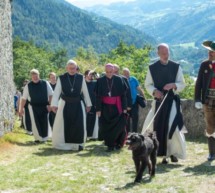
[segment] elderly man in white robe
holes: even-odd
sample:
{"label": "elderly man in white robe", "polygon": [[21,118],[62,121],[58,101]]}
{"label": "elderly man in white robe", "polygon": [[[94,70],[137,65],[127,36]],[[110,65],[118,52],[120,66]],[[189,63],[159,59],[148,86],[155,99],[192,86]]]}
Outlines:
{"label": "elderly man in white robe", "polygon": [[180,102],[180,98],[176,93],[182,91],[185,87],[185,82],[181,67],[176,63],[170,60],[169,59],[169,48],[167,44],[163,43],[157,46],[158,56],[161,58],[156,62],[149,66],[145,82],[145,86],[148,93],[154,97],[154,99],[152,103],[152,107],[148,114],[144,123],[142,133],[148,130],[156,131],[157,136],[159,144],[158,156],[163,156],[162,164],[167,164],[169,160],[167,159],[170,157],[172,162],[178,162],[178,158],[181,159],[186,159],[186,145],[185,141],[184,132],[186,132],[186,129],[183,123],[183,119],[181,111]]}
{"label": "elderly man in white robe", "polygon": [[80,151],[84,149],[84,145],[87,137],[86,128],[86,113],[90,111],[91,106],[92,106],[87,87],[83,75],[77,73],[77,63],[73,60],[68,60],[66,68],[67,72],[59,77],[55,88],[51,104],[52,111],[56,113],[56,115],[53,127],[53,133],[52,140],[54,148],[62,150],[75,150]]}

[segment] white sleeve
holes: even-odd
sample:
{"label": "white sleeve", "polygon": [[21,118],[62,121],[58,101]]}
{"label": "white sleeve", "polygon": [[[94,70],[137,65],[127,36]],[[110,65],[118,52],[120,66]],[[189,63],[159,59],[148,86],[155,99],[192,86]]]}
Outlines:
{"label": "white sleeve", "polygon": [[180,92],[184,89],[186,85],[182,70],[182,69],[179,65],[178,73],[177,74],[175,83],[177,88],[176,91],[176,92]]}
{"label": "white sleeve", "polygon": [[53,94],[53,90],[49,82],[47,80],[46,82],[47,86],[48,96],[52,96]]}
{"label": "white sleeve", "polygon": [[60,95],[61,95],[62,89],[60,78],[58,78],[57,81],[56,86],[54,90],[53,96],[51,102],[51,106],[53,106],[58,107],[58,103]]}
{"label": "white sleeve", "polygon": [[86,83],[86,82],[83,78],[82,85],[82,90],[84,98],[85,103],[87,107],[93,106],[92,105],[91,101],[88,90]]}
{"label": "white sleeve", "polygon": [[29,97],[28,83],[27,86],[26,84],[23,90],[23,93],[21,98],[25,100],[29,99],[30,95]]}
{"label": "white sleeve", "polygon": [[148,68],[148,71],[146,77],[145,83],[145,87],[148,93],[153,96],[153,91],[157,88],[154,87],[154,83],[152,78],[150,70]]}

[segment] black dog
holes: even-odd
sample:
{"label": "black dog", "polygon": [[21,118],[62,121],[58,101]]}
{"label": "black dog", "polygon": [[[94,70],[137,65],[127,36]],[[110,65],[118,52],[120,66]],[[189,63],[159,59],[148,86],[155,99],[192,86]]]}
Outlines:
{"label": "black dog", "polygon": [[136,133],[129,133],[128,138],[126,142],[127,145],[129,145],[128,149],[133,151],[132,152],[133,158],[136,169],[136,177],[134,182],[140,182],[142,178],[144,170],[145,170],[146,166],[148,166],[150,176],[152,177],[155,176],[155,170],[157,158],[158,145],[159,145],[155,132],[146,132],[144,135]]}

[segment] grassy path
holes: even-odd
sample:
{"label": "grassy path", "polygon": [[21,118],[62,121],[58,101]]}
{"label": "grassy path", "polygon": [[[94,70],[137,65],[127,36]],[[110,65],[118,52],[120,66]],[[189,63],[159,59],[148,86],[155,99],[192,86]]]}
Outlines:
{"label": "grassy path", "polygon": [[206,161],[207,151],[207,146],[205,141],[187,141],[187,159],[173,164],[164,165],[160,164],[162,158],[158,158],[157,172],[156,177],[151,180],[146,173],[141,184],[133,184],[135,174],[133,162],[131,158],[131,152],[126,147],[120,151],[111,153],[105,152],[106,148],[101,142],[87,142],[85,150],[81,152],[61,151],[52,149],[51,143],[36,145],[32,143],[34,137],[26,135],[22,129],[15,129],[15,131],[4,136],[0,141],[0,193],[79,193],[156,193],[210,193],[215,192],[215,161],[211,163]]}

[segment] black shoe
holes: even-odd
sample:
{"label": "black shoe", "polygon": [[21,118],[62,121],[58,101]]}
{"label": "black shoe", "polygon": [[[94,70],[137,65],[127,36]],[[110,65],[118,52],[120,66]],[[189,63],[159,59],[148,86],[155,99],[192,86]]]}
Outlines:
{"label": "black shoe", "polygon": [[121,146],[120,145],[116,145],[115,148],[116,150],[120,150],[121,148]]}
{"label": "black shoe", "polygon": [[164,164],[168,164],[168,162],[167,158],[163,158],[162,162],[160,163]]}
{"label": "black shoe", "polygon": [[176,157],[172,155],[170,156],[171,162],[178,162],[178,161],[177,157]]}
{"label": "black shoe", "polygon": [[35,144],[40,144],[40,141],[39,140],[35,140],[34,143]]}
{"label": "black shoe", "polygon": [[83,151],[83,146],[79,145],[78,151]]}
{"label": "black shoe", "polygon": [[212,161],[215,160],[215,155],[212,155],[210,153],[207,159],[208,161]]}
{"label": "black shoe", "polygon": [[107,149],[107,153],[108,152],[114,151],[114,147],[110,146],[112,147],[109,146]]}

